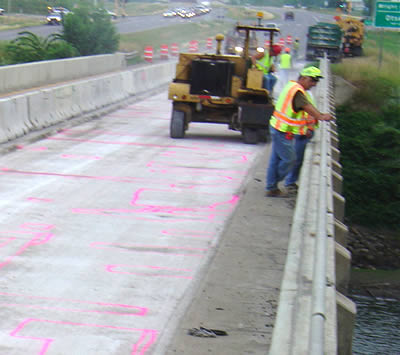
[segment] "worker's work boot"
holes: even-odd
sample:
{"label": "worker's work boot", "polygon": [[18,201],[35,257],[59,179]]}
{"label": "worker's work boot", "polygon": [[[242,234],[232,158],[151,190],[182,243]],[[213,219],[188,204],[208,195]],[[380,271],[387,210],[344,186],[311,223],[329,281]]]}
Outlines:
{"label": "worker's work boot", "polygon": [[276,197],[283,198],[288,197],[288,194],[284,192],[279,189],[274,189],[272,190],[267,190],[265,195],[267,196],[265,197]]}

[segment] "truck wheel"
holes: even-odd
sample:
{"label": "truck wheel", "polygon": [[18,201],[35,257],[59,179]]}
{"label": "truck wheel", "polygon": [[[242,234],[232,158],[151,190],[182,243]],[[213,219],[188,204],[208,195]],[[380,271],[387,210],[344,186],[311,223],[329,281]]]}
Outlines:
{"label": "truck wheel", "polygon": [[248,127],[244,127],[242,132],[243,136],[243,139],[244,143],[249,144],[257,144],[258,140],[258,131],[255,129],[250,128]]}
{"label": "truck wheel", "polygon": [[258,137],[258,141],[263,143],[267,143],[269,140],[269,132],[268,128],[261,128],[257,130]]}
{"label": "truck wheel", "polygon": [[353,56],[362,56],[363,52],[362,54],[362,47],[354,47],[353,50]]}
{"label": "truck wheel", "polygon": [[173,110],[171,119],[170,124],[170,137],[173,138],[184,138],[185,132],[185,117],[184,112],[180,111]]}

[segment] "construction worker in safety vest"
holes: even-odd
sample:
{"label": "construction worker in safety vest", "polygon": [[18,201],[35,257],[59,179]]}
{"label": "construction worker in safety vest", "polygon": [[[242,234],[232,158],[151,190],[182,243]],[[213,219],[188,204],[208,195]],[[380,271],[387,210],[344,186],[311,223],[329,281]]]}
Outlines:
{"label": "construction worker in safety vest", "polygon": [[314,66],[303,69],[300,73],[297,81],[289,81],[283,89],[279,96],[275,106],[275,110],[270,120],[270,132],[272,144],[266,179],[266,196],[271,197],[286,197],[289,195],[278,188],[278,183],[283,180],[290,171],[296,162],[295,139],[295,135],[306,135],[307,130],[312,118],[318,121],[328,121],[332,120],[332,116],[327,113],[322,113],[315,108],[306,92],[315,86],[322,77],[320,69]]}
{"label": "construction worker in safety vest", "polygon": [[267,89],[271,94],[275,85],[277,81],[277,77],[273,74],[275,71],[275,67],[272,62],[272,58],[269,54],[268,47],[267,49],[259,48],[256,53],[252,58],[253,65],[257,68],[262,71],[264,75],[263,82],[263,88]]}
{"label": "construction worker in safety vest", "polygon": [[[307,128],[304,134],[294,135],[294,146],[296,157],[295,163],[292,168],[287,175],[285,179],[284,185],[287,191],[292,195],[297,193],[298,187],[297,182],[304,159],[304,155],[307,143],[311,140],[314,135],[314,131],[318,126],[318,121],[310,115],[306,114],[306,118],[307,122],[306,124]],[[315,108],[316,106],[315,101],[313,97],[311,92],[307,91],[305,93],[308,100]]]}
{"label": "construction worker in safety vest", "polygon": [[289,71],[291,70],[292,66],[292,61],[290,52],[290,48],[286,47],[284,51],[280,56],[279,75],[279,79],[282,86],[286,84],[289,79]]}
{"label": "construction worker in safety vest", "polygon": [[293,43],[293,61],[296,61],[298,57],[299,49],[300,48],[299,37],[298,39],[297,37]]}

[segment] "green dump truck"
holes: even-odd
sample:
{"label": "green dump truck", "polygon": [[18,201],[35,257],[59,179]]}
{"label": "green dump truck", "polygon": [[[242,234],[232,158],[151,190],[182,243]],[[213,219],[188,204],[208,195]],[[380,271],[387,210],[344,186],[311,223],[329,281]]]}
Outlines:
{"label": "green dump truck", "polygon": [[306,52],[306,59],[311,61],[320,58],[324,57],[325,52],[328,58],[331,62],[339,62],[342,57],[342,38],[343,34],[340,26],[336,24],[320,22],[308,28]]}

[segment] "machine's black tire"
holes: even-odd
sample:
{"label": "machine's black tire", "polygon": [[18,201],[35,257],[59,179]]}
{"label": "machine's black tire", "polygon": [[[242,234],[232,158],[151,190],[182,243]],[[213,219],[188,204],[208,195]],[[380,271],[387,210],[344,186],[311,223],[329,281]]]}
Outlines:
{"label": "machine's black tire", "polygon": [[244,143],[249,144],[257,144],[258,140],[258,131],[255,129],[247,127],[244,127],[242,131],[243,139]]}
{"label": "machine's black tire", "polygon": [[362,56],[363,54],[362,47],[354,47],[353,50],[353,56]]}
{"label": "machine's black tire", "polygon": [[266,143],[269,142],[269,132],[268,128],[261,128],[257,130],[258,137],[258,141],[262,143]]}
{"label": "machine's black tire", "polygon": [[170,123],[170,137],[173,138],[184,138],[185,132],[185,116],[184,112],[175,110],[173,110]]}

